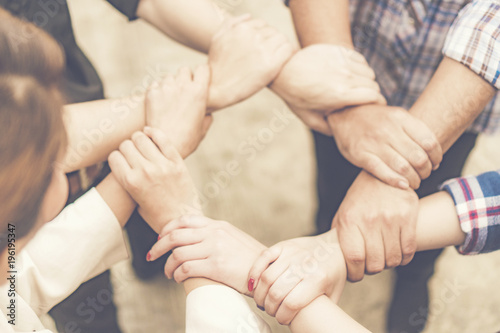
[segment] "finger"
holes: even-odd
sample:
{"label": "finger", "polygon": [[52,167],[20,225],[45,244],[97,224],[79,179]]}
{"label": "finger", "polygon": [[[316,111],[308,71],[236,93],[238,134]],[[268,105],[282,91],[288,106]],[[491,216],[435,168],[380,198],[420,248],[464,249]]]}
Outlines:
{"label": "finger", "polygon": [[257,305],[265,308],[265,300],[269,291],[271,287],[275,282],[289,267],[288,262],[284,261],[277,260],[270,265],[261,275],[255,290],[254,295],[254,299]]}
{"label": "finger", "polygon": [[212,39],[213,40],[219,39],[220,38],[227,32],[232,29],[237,25],[242,22],[243,22],[247,21],[251,19],[251,14],[247,13],[236,17],[231,17],[225,20],[219,29],[214,35]]}
{"label": "finger", "polygon": [[[289,325],[293,319],[294,319],[298,312],[304,308],[319,296],[323,294],[319,287],[319,284],[315,283],[310,280],[302,280],[285,298],[278,309],[275,315],[276,320],[282,325]],[[308,297],[305,295],[317,295],[313,297]]]}
{"label": "finger", "polygon": [[165,134],[164,132],[158,129],[149,127],[144,127],[144,133],[151,138],[151,139],[159,148],[165,157],[171,161],[175,163],[182,163],[183,159],[182,158],[176,149],[173,144]]}
{"label": "finger", "polygon": [[265,27],[269,26],[267,22],[261,19],[252,19],[245,22],[243,23],[245,23],[247,27],[254,29],[261,29]]}
{"label": "finger", "polygon": [[202,123],[202,138],[204,138],[208,132],[213,122],[213,117],[210,115],[206,115]]}
{"label": "finger", "polygon": [[178,267],[175,271],[173,275],[174,280],[178,283],[181,283],[190,278],[194,278],[198,277],[201,278],[209,276],[213,276],[214,265],[204,258],[200,260],[194,260],[188,261]]}
{"label": "finger", "polygon": [[[271,38],[278,37],[283,38],[284,36],[283,34],[279,33],[279,31],[275,28],[271,26],[267,25],[264,26],[258,30],[258,33],[262,40],[267,40]],[[286,41],[286,36],[285,39]]]}
{"label": "finger", "polygon": [[[363,279],[365,270],[365,261],[366,257],[365,244],[363,237],[357,226],[347,226],[346,228],[345,222],[338,222],[338,228],[339,242],[346,261],[348,280],[352,282],[356,282]],[[352,223],[356,221],[351,221],[348,223]]]}
{"label": "finger", "polygon": [[368,64],[363,56],[360,57],[362,57],[362,61],[361,61],[355,56],[354,58],[349,57],[351,58],[348,59],[353,61],[348,62],[349,66],[349,69],[352,73],[371,80],[374,81],[376,77],[376,75],[374,71]]}
{"label": "finger", "polygon": [[426,179],[431,173],[433,167],[429,157],[423,149],[409,137],[404,133],[405,137],[395,141],[393,140],[391,144],[395,151],[401,155],[406,161],[408,161],[417,174],[420,179]]}
{"label": "finger", "polygon": [[210,82],[211,76],[210,68],[208,64],[204,64],[197,67],[194,73],[194,82],[200,85],[200,86],[208,97],[208,90]]}
{"label": "finger", "polygon": [[325,117],[321,114],[317,112],[310,110],[294,110],[294,112],[304,123],[306,125],[313,130],[328,136],[332,136],[332,132],[329,124]]}
{"label": "finger", "polygon": [[189,261],[202,260],[207,259],[207,250],[201,242],[197,244],[191,245],[176,248],[169,257],[166,263],[165,268],[165,274],[170,280],[173,276],[178,267]]}
{"label": "finger", "polygon": [[287,295],[303,280],[301,274],[297,274],[291,266],[272,284],[266,297],[264,302],[264,306],[266,311],[270,316],[274,317],[278,309]]}
{"label": "finger", "polygon": [[229,26],[229,27],[233,27],[239,24],[250,21],[252,20],[252,16],[250,13],[246,13],[236,17],[232,18],[228,20]]}
{"label": "finger", "polygon": [[385,268],[392,268],[396,267],[400,265],[402,260],[402,252],[401,245],[400,228],[395,227],[393,223],[387,223],[382,230],[382,236],[384,244],[385,254]]}
{"label": "finger", "polygon": [[282,248],[279,246],[275,245],[263,251],[260,255],[255,261],[249,271],[248,277],[249,285],[249,291],[251,292],[256,287],[259,280],[263,272],[268,268],[270,264],[277,260],[281,254]]}
{"label": "finger", "polygon": [[370,89],[377,92],[378,93],[380,93],[380,87],[378,83],[374,80],[366,77],[357,75],[352,75],[354,76],[351,76],[346,84],[351,87],[351,89],[365,88]]}
{"label": "finger", "polygon": [[208,226],[211,220],[201,215],[185,215],[168,223],[162,230],[158,238],[163,238],[175,230],[185,228],[202,228]]}
{"label": "finger", "polygon": [[[365,270],[367,274],[375,274],[379,273],[384,270],[385,266],[385,251],[383,239],[381,230],[377,228],[368,228],[361,231],[365,242],[365,249],[366,257]],[[370,226],[375,224],[380,221],[369,221]]]}
{"label": "finger", "polygon": [[142,155],[146,159],[157,164],[162,163],[170,163],[163,155],[160,151],[158,147],[151,141],[151,139],[142,132],[135,132],[132,136],[132,140],[135,146]]}
{"label": "finger", "polygon": [[382,159],[377,156],[373,154],[367,153],[367,154],[360,156],[361,165],[360,166],[375,177],[388,185],[406,190],[409,189],[409,181],[401,175],[388,166]]}
{"label": "finger", "polygon": [[[351,89],[343,93],[341,102],[339,105],[338,96],[335,100],[335,104],[332,106],[338,109],[350,106],[354,106],[359,105],[377,103],[382,100],[386,100],[384,98],[377,89],[362,87]],[[333,97],[331,101],[334,101]]]}
{"label": "finger", "polygon": [[401,244],[402,260],[401,265],[406,265],[410,263],[414,256],[415,252],[417,248],[416,237],[416,232],[414,227],[408,226],[401,229]]}
{"label": "finger", "polygon": [[159,239],[153,246],[149,252],[150,254],[150,261],[154,261],[175,248],[183,246],[192,245],[198,243],[202,241],[202,233],[198,232],[200,230],[198,229],[183,228],[185,229],[177,229],[172,231],[163,237],[159,237]]}
{"label": "finger", "polygon": [[[176,78],[174,75],[170,75],[170,74],[164,77],[161,83],[161,85],[164,89],[166,87],[171,87],[175,86],[176,82]],[[161,94],[161,91],[160,92]]]}
{"label": "finger", "polygon": [[[411,188],[416,189],[420,187],[421,180],[419,175],[410,163],[402,156],[399,153],[392,149],[388,154],[390,154],[390,157],[386,157],[386,161],[390,159],[389,166],[397,173],[401,176],[403,176]],[[401,186],[399,188],[404,190],[409,189]]]}
{"label": "finger", "polygon": [[113,151],[108,158],[108,162],[111,169],[115,177],[120,183],[123,186],[127,177],[132,171],[130,166],[124,156],[118,151]]}
{"label": "finger", "polygon": [[443,151],[441,146],[439,142],[434,134],[424,123],[417,119],[414,119],[411,123],[407,122],[404,123],[404,129],[410,138],[416,143],[425,151],[429,158],[432,164],[433,170],[437,169],[442,161],[443,155]]}
{"label": "finger", "polygon": [[287,39],[285,43],[281,43],[274,53],[274,58],[276,62],[281,63],[283,64],[281,68],[278,68],[281,70],[285,65],[289,59],[293,56],[294,51],[294,47]]}
{"label": "finger", "polygon": [[133,169],[141,168],[149,162],[142,156],[142,155],[131,140],[126,140],[119,145],[119,150],[128,163],[131,167]]}
{"label": "finger", "polygon": [[347,55],[348,59],[354,63],[370,67],[365,57],[360,53],[352,49],[343,48],[344,52],[346,52],[346,57]]}
{"label": "finger", "polygon": [[187,83],[192,81],[193,79],[193,77],[191,69],[189,67],[183,66],[178,70],[175,80],[176,78],[176,82],[181,83]]}

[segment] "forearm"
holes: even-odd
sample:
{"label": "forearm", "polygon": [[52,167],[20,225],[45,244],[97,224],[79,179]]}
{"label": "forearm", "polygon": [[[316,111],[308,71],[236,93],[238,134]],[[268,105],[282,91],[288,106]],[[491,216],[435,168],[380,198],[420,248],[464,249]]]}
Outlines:
{"label": "forearm", "polygon": [[449,246],[455,246],[462,245],[465,240],[465,234],[461,229],[454,203],[450,195],[446,192],[440,192],[431,195],[420,200],[419,207],[419,213],[417,223],[416,231],[417,251],[422,251],[443,248]]}
{"label": "forearm", "polygon": [[209,49],[212,37],[222,24],[227,14],[220,9],[215,3],[210,0],[141,0],[138,7],[137,15],[151,24],[167,35],[179,42],[187,46],[202,52],[207,53]]}
{"label": "forearm", "polygon": [[297,34],[302,47],[306,47],[313,44],[332,44],[341,45],[345,47],[353,48],[353,44],[351,35],[349,15],[349,0],[290,0],[289,5],[293,18]]}
{"label": "forearm", "polygon": [[64,168],[65,172],[71,172],[94,164],[105,160],[111,152],[118,147],[120,143],[129,138],[133,132],[144,129],[145,123],[144,96],[134,96],[121,99],[102,100],[70,105],[66,106],[64,112],[65,123],[68,135],[68,146],[64,163]]}
{"label": "forearm", "polygon": [[496,93],[496,89],[475,73],[455,60],[445,57],[438,68],[424,92],[410,110],[410,113],[421,120],[434,132],[443,148],[443,152],[447,151],[482,111]]}
{"label": "forearm", "polygon": [[124,227],[136,207],[136,203],[135,202],[116,180],[113,174],[111,173],[98,185],[95,187],[108,206],[112,211],[116,217],[122,227]]}
{"label": "forearm", "polygon": [[310,333],[337,332],[342,333],[347,332],[351,333],[362,332],[370,332],[358,323],[335,304],[326,296],[323,295],[317,298],[306,307],[299,312],[290,325],[290,330],[294,333]]}

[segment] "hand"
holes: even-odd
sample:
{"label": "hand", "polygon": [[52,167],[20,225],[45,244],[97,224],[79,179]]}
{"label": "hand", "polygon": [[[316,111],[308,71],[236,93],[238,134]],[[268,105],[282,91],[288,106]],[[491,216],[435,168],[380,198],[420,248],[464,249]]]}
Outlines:
{"label": "hand", "polygon": [[124,141],[120,146],[118,151],[113,151],[109,157],[109,164],[116,179],[139,205],[138,211],[153,229],[158,233],[168,222],[185,214],[201,214],[201,208],[194,185],[187,169],[181,157],[163,132],[157,129],[145,128],[144,133],[140,132],[134,133],[131,140]]}
{"label": "hand", "polygon": [[251,19],[249,14],[227,20],[218,32],[214,35],[209,52],[209,64],[212,70],[212,77],[209,102],[209,109],[217,110],[237,103],[251,96],[271,83],[278,74],[285,63],[291,56],[293,52],[293,46],[284,35],[261,20]]}
{"label": "hand", "polygon": [[416,250],[416,223],[418,215],[418,197],[412,189],[402,190],[385,184],[362,170],[350,188],[333,221],[333,227],[337,229],[340,243],[347,265],[349,281],[358,281],[362,279],[365,271],[371,275],[380,272],[385,268],[389,268],[407,264],[411,261]]}
{"label": "hand", "polygon": [[243,294],[248,294],[247,283],[247,278],[249,270],[255,260],[266,247],[250,236],[227,222],[214,220],[201,216],[185,216],[171,222],[161,231],[159,240],[150,251],[150,260],[155,260],[172,249],[172,255],[168,258],[165,268],[165,273],[168,278],[174,278],[179,284],[189,278],[202,277],[228,285]]}
{"label": "hand", "polygon": [[181,68],[178,72],[176,76],[167,76],[160,83],[156,82],[152,84],[147,93],[146,98],[146,122],[147,126],[161,129],[170,139],[183,158],[185,158],[195,151],[207,132],[212,122],[212,116],[206,114],[206,107],[208,95],[208,88],[210,80],[210,71],[208,66],[204,65],[197,68],[193,75],[190,69],[186,67]]}
{"label": "hand", "polygon": [[249,274],[249,281],[255,280],[255,288],[254,299],[259,306],[264,308],[269,315],[275,316],[279,323],[288,326],[299,311],[319,296],[325,294],[337,302],[342,292],[346,278],[346,267],[342,252],[338,243],[336,230],[332,230],[319,236],[298,238],[281,242],[264,251],[254,264]]}
{"label": "hand", "polygon": [[321,44],[317,44],[305,48],[297,52],[284,67],[271,86],[272,90],[285,100],[292,109],[307,110],[313,110],[325,115],[348,106],[375,103],[386,104],[385,99],[380,93],[379,87],[375,80],[375,74],[361,54],[341,46]]}
{"label": "hand", "polygon": [[402,108],[374,105],[367,105],[344,110],[331,114],[328,118],[332,131],[338,147],[343,156],[353,164],[365,170],[384,182],[392,186],[407,189],[409,185],[414,189],[419,188],[421,179],[427,178],[431,173],[433,169],[437,169],[442,159],[443,152],[437,138],[425,124]]}
{"label": "hand", "polygon": [[292,111],[306,126],[315,131],[323,134],[327,136],[333,136],[331,129],[326,116],[322,113],[314,110],[304,109],[297,108],[289,104],[288,105]]}

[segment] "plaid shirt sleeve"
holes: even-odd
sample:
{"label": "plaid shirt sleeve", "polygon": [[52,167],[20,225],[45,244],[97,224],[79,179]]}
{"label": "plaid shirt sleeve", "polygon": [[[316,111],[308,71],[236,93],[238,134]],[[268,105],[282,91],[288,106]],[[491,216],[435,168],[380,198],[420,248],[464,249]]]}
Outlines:
{"label": "plaid shirt sleeve", "polygon": [[500,84],[499,80],[500,72],[500,4],[498,0],[474,0],[462,9],[450,29],[443,50],[444,55],[461,63],[473,71],[492,84],[495,88],[500,89]]}
{"label": "plaid shirt sleeve", "polygon": [[461,226],[462,230],[466,233],[466,239],[464,244],[457,249],[460,253],[466,255],[471,255],[490,252],[500,250],[500,170],[495,172],[489,172],[476,177],[472,176],[453,179],[446,182],[441,186],[441,190],[446,190],[453,198]]}

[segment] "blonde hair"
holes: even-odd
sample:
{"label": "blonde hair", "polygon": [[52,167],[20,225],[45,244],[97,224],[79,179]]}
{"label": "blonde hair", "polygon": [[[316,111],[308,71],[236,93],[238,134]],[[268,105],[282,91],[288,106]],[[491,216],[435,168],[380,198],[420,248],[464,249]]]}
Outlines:
{"label": "blonde hair", "polygon": [[[36,223],[45,193],[51,181],[53,173],[53,166],[66,143],[66,136],[62,116],[63,101],[59,89],[59,83],[64,66],[64,56],[57,42],[44,32],[32,24],[21,20],[0,9],[0,131],[2,138],[0,145],[0,234],[5,234],[9,223],[15,225],[17,239],[26,236]],[[6,244],[0,240],[0,252],[4,249]]]}

